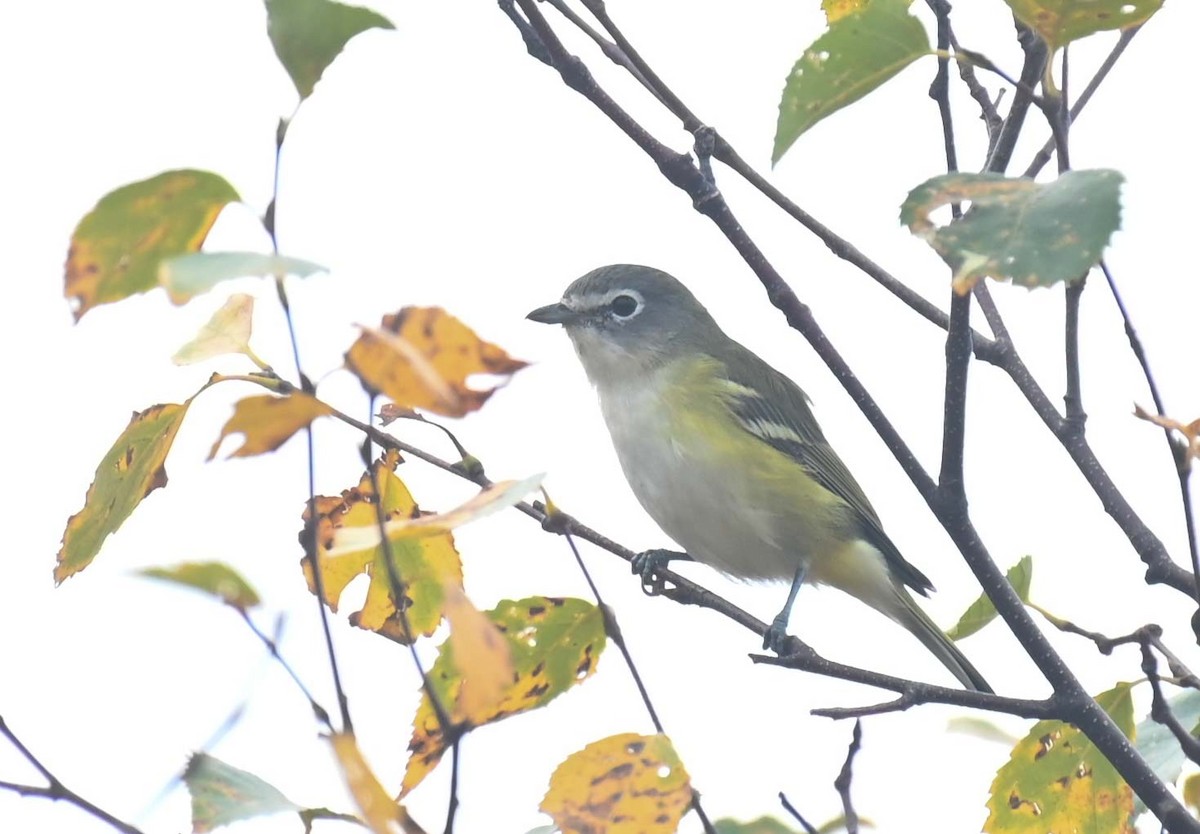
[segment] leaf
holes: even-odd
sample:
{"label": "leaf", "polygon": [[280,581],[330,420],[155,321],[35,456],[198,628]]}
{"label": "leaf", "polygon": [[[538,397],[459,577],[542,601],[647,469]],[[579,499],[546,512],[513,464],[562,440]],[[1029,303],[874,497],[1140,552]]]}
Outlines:
{"label": "leaf", "polygon": [[[947,636],[954,641],[960,640],[977,632],[997,617],[997,611],[986,594],[981,594],[968,608],[953,627],[946,632]],[[1006,572],[1006,578],[1022,602],[1028,603],[1032,572],[1032,563],[1031,556],[1025,555]]]}
{"label": "leaf", "polygon": [[714,821],[715,834],[797,834],[796,830],[786,825],[773,817],[763,816],[749,822],[740,822],[730,818],[725,818]]}
{"label": "leaf", "polygon": [[[1169,728],[1147,716],[1137,724],[1135,749],[1165,784],[1173,784],[1179,777],[1183,765],[1187,759],[1178,741]],[[1188,689],[1168,699],[1168,706],[1184,726],[1195,726],[1200,720],[1200,692]],[[1146,808],[1139,798],[1134,806],[1140,811]]]}
{"label": "leaf", "polygon": [[550,778],[549,789],[539,808],[551,816],[564,832],[613,832],[622,831],[669,834],[675,832],[694,795],[687,772],[667,736],[661,734],[645,736],[634,733],[623,733],[591,743],[562,762]]}
{"label": "leaf", "polygon": [[316,398],[301,392],[296,392],[286,396],[258,395],[243,398],[235,404],[234,413],[224,425],[217,439],[212,446],[207,459],[212,460],[226,437],[236,433],[243,434],[244,442],[228,457],[246,457],[272,452],[280,447],[297,432],[305,428],[319,417],[332,414],[335,410]]}
{"label": "leaf", "polygon": [[467,378],[474,374],[512,375],[528,363],[511,358],[500,347],[482,340],[467,326],[440,308],[405,307],[393,315],[384,315],[380,329],[363,328],[363,332],[346,354],[346,364],[370,393],[381,392],[401,407],[420,408],[445,416],[459,417],[481,408],[496,388],[476,389],[467,386]]}
{"label": "leaf", "polygon": [[[602,613],[596,606],[580,599],[541,597],[531,597],[517,601],[505,600],[485,615],[494,622],[509,644],[514,672],[503,697],[490,713],[467,721],[462,712],[459,695],[464,679],[472,673],[471,669],[461,670],[452,641],[443,642],[428,676],[432,688],[453,722],[463,724],[467,729],[543,706],[591,675],[606,643]],[[423,694],[414,719],[409,758],[401,789],[401,798],[418,785],[439,762],[448,745],[427,694]]]}
{"label": "leaf", "polygon": [[959,716],[950,719],[947,723],[947,730],[973,736],[982,740],[1002,743],[1011,746],[1015,745],[1018,739],[992,722],[985,719],[972,716]]}
{"label": "leaf", "polygon": [[242,612],[260,603],[259,595],[248,582],[229,566],[218,562],[192,562],[179,564],[172,567],[150,567],[139,572],[144,576],[168,581],[208,593]]}
{"label": "leaf", "polygon": [[[1123,781],[1109,762],[1079,729],[1062,721],[1038,721],[1026,737],[1013,748],[1010,760],[997,772],[987,804],[990,812],[983,829],[990,834],[1043,834],[1047,832],[1117,832],[1133,834],[1134,797],[1131,788]],[[1096,697],[1096,701],[1108,713],[1127,736],[1132,737],[1134,732],[1131,683],[1121,683]]]}
{"label": "leaf", "polygon": [[196,753],[190,759],[183,775],[191,798],[193,833],[200,834],[231,823],[257,816],[288,811],[299,812],[300,808],[276,788],[253,774],[236,768],[204,753]]}
{"label": "leaf", "polygon": [[171,360],[178,365],[192,364],[215,356],[233,353],[247,355],[261,367],[265,367],[249,347],[254,300],[251,295],[235,294],[230,296],[222,306],[198,332],[194,338],[178,350]]}
{"label": "leaf", "polygon": [[117,189],[104,196],[80,222],[72,235],[66,266],[64,294],[70,301],[76,321],[94,307],[156,288],[159,263],[173,256],[199,250],[223,206],[240,199],[236,191],[220,175],[198,170],[174,170]]}
{"label": "leaf", "polygon": [[1190,467],[1192,461],[1200,460],[1200,418],[1186,424],[1168,416],[1149,413],[1140,406],[1135,404],[1134,415],[1140,419],[1150,422],[1165,429],[1179,433],[1182,437],[1186,445],[1182,453],[1187,466]]}
{"label": "leaf", "polygon": [[96,556],[108,535],[115,532],[149,493],[167,484],[164,462],[190,404],[190,399],[182,404],[159,404],[133,415],[128,425],[103,458],[85,497],[84,507],[68,519],[54,572],[56,584],[86,568]]}
{"label": "leaf", "polygon": [[375,834],[392,834],[398,830],[408,834],[424,834],[423,830],[411,819],[404,807],[394,800],[382,786],[364,759],[353,734],[347,733],[337,733],[329,736],[331,744],[347,785],[359,808],[367,827]]}
{"label": "leaf", "polygon": [[829,115],[863,97],[897,74],[916,59],[930,52],[929,40],[923,25],[909,13],[909,0],[871,0],[864,8],[830,21],[829,29],[808,47],[788,75],[780,104],[771,164],[776,164],[800,135]]}
{"label": "leaf", "polygon": [[[1025,178],[1007,178],[997,174],[951,174],[934,177],[911,191],[901,208],[901,222],[926,241],[954,268],[953,287],[960,294],[967,292],[980,277],[1007,278],[1027,287],[1046,286],[1079,278],[1095,265],[1120,221],[1119,188],[1123,180],[1121,173],[1110,170],[1070,170],[1051,183],[1041,184]],[[936,227],[929,215],[943,205],[970,201],[970,210],[944,227]]]}
{"label": "leaf", "polygon": [[388,30],[394,29],[392,22],[368,9],[322,0],[266,0],[268,19],[268,34],[276,54],[303,100],[309,96],[327,68],[354,36],[373,28]]}
{"label": "leaf", "polygon": [[1052,51],[1074,40],[1102,31],[1117,29],[1126,29],[1144,22],[1162,6],[1163,0],[1006,0],[1016,17],[1039,34]]}
{"label": "leaf", "polygon": [[[505,481],[495,482],[458,507],[443,513],[433,513],[407,518],[398,516],[387,521],[384,527],[388,539],[394,542],[409,538],[419,538],[444,534],[459,526],[475,521],[518,503],[522,498],[539,488],[544,472],[518,481]],[[374,523],[344,524],[335,532],[327,550],[328,555],[336,556],[374,546],[381,541],[379,525]]]}
{"label": "leaf", "polygon": [[[327,605],[336,612],[342,590],[358,575],[368,574],[370,582],[362,609],[349,617],[352,624],[403,642],[408,642],[397,612],[386,561],[385,549],[379,545],[375,491],[370,473],[365,473],[356,487],[346,490],[338,497],[320,496],[316,498],[317,516],[317,558]],[[390,548],[403,588],[405,610],[413,635],[431,635],[440,622],[445,608],[445,585],[449,583],[462,587],[462,565],[451,535],[445,531],[419,538],[404,538],[392,542]],[[400,460],[396,452],[388,451],[371,467],[380,486],[381,504],[386,519],[420,517],[421,512],[403,482],[393,473]],[[336,532],[344,526],[376,528],[374,543],[357,550],[345,550],[336,554],[330,552]],[[316,593],[308,559],[304,557],[302,564],[310,592]]]}
{"label": "leaf", "polygon": [[825,12],[827,24],[832,24],[848,15],[862,10],[871,0],[822,0],[821,9]]}
{"label": "leaf", "polygon": [[1184,781],[1181,792],[1184,803],[1195,812],[1200,810],[1200,773],[1194,773],[1188,776]]}
{"label": "leaf", "polygon": [[460,689],[458,702],[461,714],[469,722],[476,724],[486,722],[512,682],[514,673],[511,648],[496,625],[469,601],[460,587],[448,582],[445,586],[446,607],[445,615],[450,627],[449,639],[456,662],[461,669],[466,669]]}
{"label": "leaf", "polygon": [[328,270],[323,266],[296,258],[251,252],[201,252],[164,259],[158,266],[157,280],[166,290],[171,301],[177,305],[182,305],[196,296],[206,292],[222,281],[251,276],[282,276],[291,274],[303,278]]}

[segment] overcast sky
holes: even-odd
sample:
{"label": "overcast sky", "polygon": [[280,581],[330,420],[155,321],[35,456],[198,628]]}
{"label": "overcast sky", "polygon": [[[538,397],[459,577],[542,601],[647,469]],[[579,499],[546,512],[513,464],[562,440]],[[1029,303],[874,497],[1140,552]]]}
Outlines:
{"label": "overcast sky", "polygon": [[[172,778],[240,704],[247,712],[210,752],[271,781],[301,805],[351,808],[304,701],[234,616],[203,597],[136,578],[139,567],[218,558],[237,567],[265,596],[262,624],[287,614],[283,651],[326,707],[334,704],[314,609],[298,569],[297,522],[307,491],[301,441],[263,459],[202,462],[234,400],[255,390],[211,390],[193,407],[168,462],[171,485],[146,501],[88,570],[55,589],[50,576],[66,517],[79,509],[98,462],[136,409],[190,397],[212,370],[246,371],[236,356],[180,370],[169,359],[235,288],[259,296],[254,350],[283,370],[290,357],[268,283],[240,281],[176,309],[160,291],[90,312],[77,327],[61,294],[62,266],[72,228],[106,191],[170,168],[199,167],[225,175],[247,202],[225,212],[208,248],[263,248],[254,217],[270,200],[275,122],[295,106],[295,92],[269,47],[262,4],[224,0],[195,4],[119,0],[12,5],[0,13],[4,153],[0,154],[0,227],[11,298],[0,306],[9,437],[1,481],[9,531],[0,620],[0,715],[67,785],[150,833],[186,830],[189,800]],[[338,368],[355,329],[407,304],[440,304],[532,366],[454,430],[495,479],[541,473],[559,505],[634,550],[669,545],[625,487],[594,401],[564,335],[523,319],[591,267],[619,261],[654,264],[685,280],[729,332],[797,380],[902,550],[940,589],[925,609],[949,627],[979,589],[881,442],[804,342],[768,304],[755,278],[716,231],[608,121],[531,57],[495,4],[375,4],[398,28],[357,37],[300,110],[285,145],[277,217],[282,251],[329,266],[331,273],[291,284],[306,372],[346,411],[365,413],[357,383]],[[779,814],[779,790],[818,824],[840,811],[832,786],[852,728],[807,714],[814,707],[876,702],[881,692],[748,663],[759,641],[716,615],[644,597],[622,561],[590,549],[584,555],[619,619],[660,713],[713,817]],[[1189,421],[1200,413],[1193,346],[1198,295],[1191,243],[1195,235],[1191,38],[1200,25],[1196,3],[1172,2],[1147,25],[1071,134],[1073,165],[1122,170],[1124,219],[1109,256],[1172,412]],[[1060,615],[1115,635],[1151,619],[1164,624],[1172,647],[1199,668],[1181,595],[1141,585],[1142,567],[1059,449],[994,371],[979,366],[972,374],[967,470],[973,515],[998,563],[1034,556],[1034,599]],[[945,304],[948,277],[938,258],[895,220],[907,190],[944,169],[937,112],[925,92],[936,65],[925,58],[873,96],[806,133],[770,177],[807,209],[932,300]],[[790,65],[824,25],[813,3],[613,2],[608,7],[659,73],[757,169],[768,172],[778,94]],[[929,468],[936,468],[940,435],[942,338],[720,167],[717,180],[740,219],[800,295]],[[547,821],[536,810],[550,772],[569,753],[606,734],[652,730],[616,652],[607,653],[595,678],[544,709],[471,733],[463,747],[460,831],[525,831]],[[1004,746],[945,731],[960,710],[927,708],[867,720],[854,782],[859,811],[885,831],[974,830]],[[1161,435],[1129,417],[1133,401],[1150,404],[1108,294],[1095,279],[1084,296],[1084,393],[1100,458],[1180,563],[1187,558],[1176,484]],[[405,652],[346,623],[356,588],[349,590],[335,635],[362,747],[386,787],[399,785],[418,684]],[[484,609],[507,597],[588,594],[563,542],[510,512],[460,531],[468,594]],[[791,629],[826,656],[881,671],[949,684],[947,672],[908,635],[843,594],[805,589]],[[1062,291],[996,289],[1020,348],[1056,402],[1062,395]],[[1001,625],[963,642],[961,648],[1003,694],[1042,696],[1048,688]],[[1015,74],[1020,62],[1001,3],[960,3],[957,36]],[[0,791],[0,829],[109,831],[72,808]],[[663,140],[684,151],[691,142],[648,96],[575,37],[570,40],[607,85]],[[1093,693],[1141,675],[1133,648],[1104,659],[1080,639],[1050,635]],[[358,480],[357,437],[339,426],[318,428],[317,490],[332,493]],[[681,571],[767,620],[781,605],[784,587],[739,585],[699,565]],[[412,461],[400,470],[425,509],[447,509],[471,494],[471,486]],[[441,828],[448,774],[439,770],[410,799],[411,812],[432,831]],[[961,167],[980,167],[983,136],[969,101],[960,96]],[[1116,35],[1076,48],[1072,85],[1086,79]],[[0,780],[39,781],[14,751],[0,743]],[[451,458],[437,431],[402,425],[404,438]],[[1034,123],[1013,164],[1018,172],[1048,134]],[[271,818],[233,830],[296,832],[295,818]]]}

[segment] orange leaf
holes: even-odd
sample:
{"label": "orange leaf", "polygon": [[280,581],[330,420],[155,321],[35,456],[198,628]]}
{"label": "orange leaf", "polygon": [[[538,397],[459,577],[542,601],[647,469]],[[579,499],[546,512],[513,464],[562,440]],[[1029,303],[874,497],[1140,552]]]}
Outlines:
{"label": "orange leaf", "polygon": [[359,808],[367,827],[375,834],[394,834],[398,831],[408,834],[423,834],[423,829],[412,820],[405,809],[386,792],[366,762],[353,735],[348,733],[337,733],[329,737],[331,744],[347,785]]}
{"label": "orange leaf", "polygon": [[514,681],[514,669],[510,647],[495,623],[469,601],[460,588],[449,583],[445,586],[446,602],[445,614],[451,629],[449,638],[458,667],[466,670],[459,693],[459,704],[461,715],[473,724],[486,721]]}
{"label": "orange leaf", "polygon": [[[317,558],[327,605],[336,612],[341,593],[352,580],[363,573],[371,578],[362,609],[351,616],[351,624],[407,643],[398,613],[385,556],[389,549],[403,588],[403,602],[413,636],[433,634],[443,616],[446,584],[462,587],[462,566],[451,535],[445,531],[425,537],[391,541],[387,550],[380,544],[375,490],[371,473],[364,473],[357,487],[345,490],[340,497],[318,496],[316,500],[317,518]],[[393,473],[400,459],[396,451],[389,451],[373,465],[374,479],[379,482],[384,519],[421,517],[422,513],[402,481]],[[333,549],[336,537],[343,527],[376,531],[374,538],[359,547]],[[316,593],[308,559],[301,560],[310,591]]]}
{"label": "orange leaf", "polygon": [[673,832],[694,798],[689,777],[667,736],[626,733],[609,737],[593,743],[565,759],[551,776],[549,789],[540,806],[563,831],[614,832]]}
{"label": "orange leaf", "polygon": [[222,428],[208,455],[209,461],[214,458],[223,440],[231,434],[240,433],[244,436],[244,443],[231,453],[229,457],[244,457],[262,454],[276,450],[294,434],[307,426],[318,417],[333,414],[333,408],[308,394],[297,392],[287,396],[259,395],[247,397],[236,403],[234,413]]}
{"label": "orange leaf", "polygon": [[1150,413],[1135,404],[1135,416],[1166,429],[1177,432],[1182,435],[1186,443],[1185,459],[1190,467],[1190,461],[1200,459],[1200,418],[1187,424],[1173,418],[1163,415],[1162,416]]}
{"label": "orange leaf", "polygon": [[380,329],[362,327],[362,333],[346,354],[346,365],[370,392],[381,392],[402,407],[423,409],[446,416],[459,417],[479,409],[496,388],[475,389],[466,384],[472,374],[510,375],[526,366],[525,362],[511,358],[500,347],[482,340],[467,326],[440,308],[405,307],[395,314],[384,316]]}

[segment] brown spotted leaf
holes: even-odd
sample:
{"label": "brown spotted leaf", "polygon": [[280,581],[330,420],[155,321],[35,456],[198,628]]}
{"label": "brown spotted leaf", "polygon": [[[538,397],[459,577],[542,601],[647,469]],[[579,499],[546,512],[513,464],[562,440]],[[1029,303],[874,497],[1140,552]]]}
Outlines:
{"label": "brown spotted leaf", "polygon": [[552,817],[562,832],[641,832],[645,834],[672,834],[694,798],[690,778],[668,737],[662,734],[645,736],[626,732],[591,743],[562,762],[551,777],[548,791],[539,808]]}
{"label": "brown spotted leaf", "polygon": [[209,452],[208,459],[212,461],[225,437],[239,433],[244,436],[244,441],[229,457],[244,457],[258,455],[276,450],[297,432],[306,427],[319,417],[332,414],[334,409],[321,401],[300,391],[286,396],[257,395],[244,398],[235,404],[234,413],[225,424]]}
{"label": "brown spotted leaf", "polygon": [[[606,644],[602,614],[596,606],[583,600],[566,598],[532,597],[517,601],[505,600],[486,614],[505,637],[509,645],[513,671],[512,681],[490,713],[470,720],[463,714],[460,696],[464,681],[481,672],[460,666],[452,640],[444,642],[429,674],[430,683],[441,704],[454,722],[473,727],[542,706],[592,674],[599,656]],[[447,747],[432,705],[425,694],[414,718],[409,760],[401,789],[401,797],[418,785],[437,764]]]}
{"label": "brown spotted leaf", "polygon": [[467,379],[474,374],[511,375],[528,364],[508,356],[500,347],[482,340],[467,326],[440,308],[405,307],[394,315],[385,315],[379,329],[366,328],[346,354],[346,366],[357,375],[367,391],[384,394],[401,407],[424,409],[444,416],[459,417],[481,408],[496,388],[472,388]]}
{"label": "brown spotted leaf", "polygon": [[158,267],[163,260],[178,255],[198,251],[221,210],[229,203],[240,199],[236,191],[221,176],[200,170],[174,170],[120,188],[105,195],[79,223],[72,236],[66,267],[64,295],[70,300],[76,320],[93,307],[149,291],[158,285]]}
{"label": "brown spotted leaf", "polygon": [[67,521],[54,572],[55,583],[59,583],[88,566],[98,553],[108,535],[115,532],[149,493],[167,484],[165,460],[191,401],[181,404],[160,404],[133,415],[128,425],[101,461],[85,499],[84,507]]}
{"label": "brown spotted leaf", "polygon": [[1006,0],[1015,16],[1039,34],[1053,50],[1074,40],[1102,31],[1126,29],[1144,22],[1162,6],[1164,0]]}
{"label": "brown spotted leaf", "polygon": [[459,693],[458,705],[464,718],[472,724],[479,724],[487,721],[513,681],[514,672],[511,647],[495,623],[474,606],[459,587],[449,583],[445,586],[446,604],[445,616],[450,626],[449,639],[458,667],[470,670],[470,674],[465,675]]}
{"label": "brown spotted leaf", "polygon": [[[1037,722],[1027,736],[1012,749],[1010,760],[996,773],[987,805],[990,813],[984,825],[986,834],[1044,834],[1048,832],[1110,832],[1114,834],[1133,834],[1134,797],[1132,790],[1103,755],[1078,728],[1060,721],[1045,720]],[[1127,736],[1133,737],[1135,728],[1130,683],[1122,683],[1097,696],[1096,700]]]}
{"label": "brown spotted leaf", "polygon": [[[356,550],[344,548],[331,554],[336,533],[343,527],[368,528],[377,526],[377,512],[371,474],[365,473],[356,487],[344,490],[341,496],[320,496],[316,498],[318,562],[327,604],[335,612],[343,589],[361,573],[371,577],[362,609],[350,616],[351,623],[361,628],[378,632],[394,639],[405,640],[404,630],[398,616],[384,550],[376,534],[373,543]],[[439,532],[429,536],[404,538],[390,542],[390,551],[404,588],[403,594],[409,623],[414,635],[430,635],[437,627],[444,613],[446,583],[462,587],[461,561],[449,532]],[[421,514],[411,494],[394,471],[399,462],[398,453],[390,450],[372,466],[379,485],[385,518],[413,518]],[[307,558],[301,560],[310,591],[316,593]]]}

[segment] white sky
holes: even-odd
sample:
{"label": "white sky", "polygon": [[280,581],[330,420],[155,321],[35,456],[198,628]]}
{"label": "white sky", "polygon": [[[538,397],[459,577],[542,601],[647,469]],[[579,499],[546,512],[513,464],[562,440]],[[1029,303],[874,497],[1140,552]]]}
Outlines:
{"label": "white sky", "polygon": [[[284,651],[327,708],[335,706],[313,606],[298,568],[297,517],[306,493],[302,442],[264,459],[202,463],[235,398],[255,391],[222,385],[195,404],[169,460],[170,486],[150,497],[86,572],[55,589],[50,575],[65,519],[79,508],[97,463],[135,409],[188,397],[212,370],[243,371],[236,358],[179,370],[168,359],[234,288],[260,296],[254,348],[282,370],[290,367],[270,286],[246,280],[174,309],[160,292],[93,311],[76,327],[61,296],[62,265],[73,226],[107,190],[173,167],[204,167],[228,177],[251,208],[228,211],[209,248],[264,246],[251,217],[269,200],[274,122],[294,107],[294,91],[270,50],[261,3],[214,0],[204,5],[116,0],[12,5],[0,12],[2,243],[13,294],[0,308],[9,430],[2,496],[10,528],[0,620],[0,711],[16,732],[68,786],[149,832],[185,831],[189,804],[181,786],[162,799],[158,793],[239,703],[247,714],[210,752],[271,781],[301,805],[351,808],[303,700],[233,615],[203,597],[135,578],[137,567],[220,558],[244,573],[266,597],[261,623],[288,614]],[[609,122],[525,51],[496,4],[378,4],[398,30],[358,37],[301,109],[286,144],[278,218],[283,252],[330,266],[333,273],[291,285],[306,369],[331,401],[362,414],[358,384],[336,368],[359,323],[409,304],[441,304],[533,366],[455,429],[495,479],[548,471],[547,485],[562,507],[634,549],[669,545],[627,491],[566,337],[522,318],[593,266],[620,261],[656,264],[686,281],[731,334],[803,383],[828,434],[875,503],[895,541],[941,590],[926,608],[947,627],[977,593],[969,573],[881,443],[804,342],[776,314],[729,245]],[[619,618],[654,700],[713,817],[777,814],[780,789],[816,824],[840,812],[832,786],[851,727],[807,715],[812,707],[876,702],[887,694],[747,662],[758,641],[718,616],[645,598],[621,561],[590,549],[585,556]],[[1126,174],[1123,226],[1109,255],[1172,411],[1189,420],[1200,412],[1191,340],[1199,292],[1184,242],[1194,237],[1194,130],[1184,94],[1196,85],[1188,40],[1200,25],[1196,3],[1173,2],[1138,36],[1071,136],[1075,167],[1115,167]],[[973,513],[994,556],[1004,565],[1035,556],[1034,599],[1061,615],[1114,634],[1154,619],[1192,668],[1200,667],[1180,594],[1141,585],[1141,565],[1056,446],[995,372],[973,369],[967,466]],[[771,177],[803,206],[930,298],[945,302],[945,268],[895,221],[904,194],[943,167],[937,112],[925,93],[935,65],[925,58],[876,95],[805,134]],[[613,2],[609,9],[665,80],[761,170],[766,170],[782,78],[823,23],[814,3]],[[941,338],[719,167],[717,180],[737,213],[931,469],[935,468],[940,434]],[[652,729],[615,651],[607,653],[595,678],[545,709],[474,732],[464,743],[459,831],[524,831],[546,821],[536,810],[550,772],[567,754],[609,733]],[[959,710],[925,708],[867,720],[854,782],[858,811],[889,831],[972,830],[983,822],[986,789],[1006,749],[944,730]],[[1084,395],[1099,456],[1179,561],[1186,559],[1175,481],[1160,434],[1128,416],[1133,400],[1149,403],[1105,288],[1093,280],[1084,299]],[[350,589],[334,635],[362,746],[386,786],[399,785],[418,684],[405,652],[345,623]],[[460,532],[468,592],[480,607],[531,594],[587,595],[564,543],[510,512]],[[945,683],[946,671],[903,631],[837,592],[804,590],[791,628],[829,658]],[[997,289],[1021,348],[1056,402],[1061,395],[1061,292]],[[1017,644],[995,625],[962,647],[1002,693],[1038,697],[1047,689]],[[959,3],[957,35],[1015,73],[1019,62],[1000,3]],[[0,830],[110,830],[69,807],[0,792]],[[1133,648],[1104,659],[1078,639],[1050,635],[1094,692],[1140,675]],[[689,139],[633,84],[572,38],[604,83],[661,138],[684,151]],[[356,436],[332,424],[318,430],[317,489],[328,494],[357,480]],[[765,619],[777,611],[785,589],[737,585],[698,565],[681,570]],[[471,493],[470,486],[414,462],[401,469],[425,509],[446,509]],[[439,771],[411,797],[410,810],[431,831],[442,827],[447,773]],[[964,170],[979,167],[980,129],[969,105],[957,111]],[[0,780],[39,781],[15,752],[0,743]],[[405,438],[450,457],[439,432],[401,425]],[[247,823],[234,831],[299,831],[293,817]],[[1019,171],[1047,133],[1035,124],[1013,167]],[[1077,48],[1077,87],[1104,50]]]}

